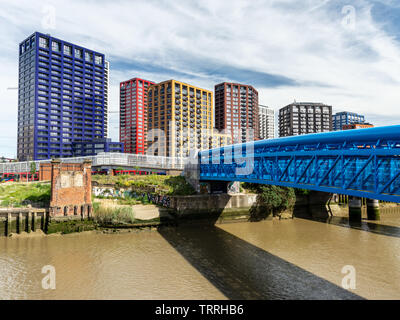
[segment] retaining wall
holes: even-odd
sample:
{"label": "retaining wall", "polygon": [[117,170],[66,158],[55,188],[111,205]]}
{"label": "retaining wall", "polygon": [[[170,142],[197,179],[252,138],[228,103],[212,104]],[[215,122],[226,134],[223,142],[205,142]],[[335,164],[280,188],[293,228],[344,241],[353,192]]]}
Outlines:
{"label": "retaining wall", "polygon": [[47,215],[45,209],[37,209],[33,208],[21,209],[16,208],[14,209],[0,209],[0,236],[8,236],[12,233],[33,232],[39,229],[45,231],[46,227],[46,219]]}

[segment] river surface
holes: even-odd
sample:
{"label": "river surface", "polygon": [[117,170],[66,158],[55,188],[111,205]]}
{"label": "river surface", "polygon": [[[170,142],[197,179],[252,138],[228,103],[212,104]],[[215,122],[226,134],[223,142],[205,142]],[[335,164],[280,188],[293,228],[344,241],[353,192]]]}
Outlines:
{"label": "river surface", "polygon": [[[393,210],[382,215],[382,220],[378,223],[367,222],[357,225],[349,225],[348,219],[336,218],[326,221],[318,221],[296,218],[292,220],[235,223],[212,226],[182,226],[174,228],[119,234],[82,233],[63,236],[51,236],[0,238],[0,299],[400,299],[400,210]],[[46,265],[54,266],[56,273],[56,290],[42,289],[42,268]],[[355,280],[356,288],[347,290],[342,287],[342,268],[348,265],[353,266],[356,272]]]}

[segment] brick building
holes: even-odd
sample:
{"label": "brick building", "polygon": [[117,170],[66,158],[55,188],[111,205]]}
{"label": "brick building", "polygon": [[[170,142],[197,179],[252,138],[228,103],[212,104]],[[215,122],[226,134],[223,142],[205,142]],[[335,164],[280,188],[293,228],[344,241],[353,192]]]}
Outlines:
{"label": "brick building", "polygon": [[224,130],[226,133],[231,135],[233,143],[240,143],[259,139],[259,114],[258,91],[251,86],[242,84],[224,82],[215,86],[215,126],[219,131]]}

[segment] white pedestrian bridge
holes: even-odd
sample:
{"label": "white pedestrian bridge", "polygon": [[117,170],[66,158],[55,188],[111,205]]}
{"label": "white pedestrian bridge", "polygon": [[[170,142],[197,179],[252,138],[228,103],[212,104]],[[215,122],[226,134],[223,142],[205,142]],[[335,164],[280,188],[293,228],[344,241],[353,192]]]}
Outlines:
{"label": "white pedestrian bridge", "polygon": [[[188,158],[155,156],[134,154],[116,153],[100,153],[95,156],[79,157],[63,158],[59,159],[64,163],[80,163],[86,160],[91,160],[93,169],[99,169],[116,168],[120,167],[125,168],[155,169],[166,170],[183,170],[185,165],[188,161]],[[30,172],[32,164],[34,162],[38,171],[41,163],[50,163],[51,159],[47,160],[43,160],[19,162],[0,163],[0,174],[9,173],[13,173]]]}

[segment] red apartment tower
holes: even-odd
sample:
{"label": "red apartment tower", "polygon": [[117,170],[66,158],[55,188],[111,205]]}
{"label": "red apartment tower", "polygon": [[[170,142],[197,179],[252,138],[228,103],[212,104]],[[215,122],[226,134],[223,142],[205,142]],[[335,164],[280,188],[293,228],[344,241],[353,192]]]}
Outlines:
{"label": "red apartment tower", "polygon": [[155,84],[154,82],[138,78],[134,78],[120,83],[120,142],[124,142],[124,149],[125,153],[141,154],[145,154],[147,146],[147,92],[149,86]]}
{"label": "red apartment tower", "polygon": [[242,143],[248,141],[259,140],[259,115],[258,92],[252,86],[234,83],[229,83],[225,82],[215,86],[215,127],[219,130],[225,130],[225,134],[231,134],[233,143]]}

